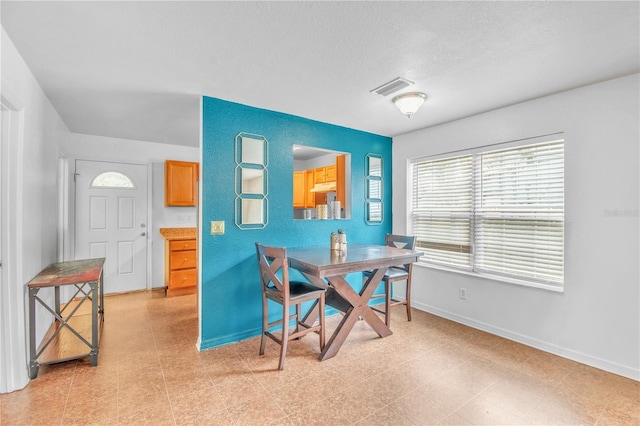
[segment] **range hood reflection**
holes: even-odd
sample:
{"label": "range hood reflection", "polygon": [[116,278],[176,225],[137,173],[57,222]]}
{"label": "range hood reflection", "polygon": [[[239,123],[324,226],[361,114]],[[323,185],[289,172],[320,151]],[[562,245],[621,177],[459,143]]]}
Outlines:
{"label": "range hood reflection", "polygon": [[336,191],[336,182],[330,182],[326,183],[319,183],[314,186],[310,191],[310,192],[319,193]]}

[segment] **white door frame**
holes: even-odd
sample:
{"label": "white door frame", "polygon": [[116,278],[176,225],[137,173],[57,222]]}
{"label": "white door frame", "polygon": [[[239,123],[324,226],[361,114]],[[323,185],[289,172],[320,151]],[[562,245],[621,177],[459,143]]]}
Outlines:
{"label": "white door frame", "polygon": [[3,115],[8,115],[3,121],[3,127],[8,123],[7,140],[3,138],[0,170],[2,174],[1,200],[2,216],[2,266],[0,270],[2,285],[0,289],[0,352],[0,394],[24,388],[29,383],[27,368],[28,355],[27,322],[27,300],[24,285],[22,266],[23,240],[22,232],[23,228],[22,218],[23,208],[22,188],[23,184],[23,147],[24,125],[24,105],[8,91],[7,85],[2,81],[3,94],[0,101]]}
{"label": "white door frame", "polygon": [[73,206],[75,205],[73,197],[73,190],[70,167],[70,160],[61,150],[58,153],[58,228],[57,232],[58,236],[58,251],[57,258],[58,262],[73,260],[73,235],[71,231],[73,223]]}

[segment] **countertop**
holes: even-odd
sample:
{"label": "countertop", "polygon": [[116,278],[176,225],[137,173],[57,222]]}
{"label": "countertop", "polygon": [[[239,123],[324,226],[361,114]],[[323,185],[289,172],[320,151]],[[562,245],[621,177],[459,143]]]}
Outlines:
{"label": "countertop", "polygon": [[196,239],[196,230],[195,226],[190,228],[160,228],[159,232],[162,237],[167,240],[179,240]]}

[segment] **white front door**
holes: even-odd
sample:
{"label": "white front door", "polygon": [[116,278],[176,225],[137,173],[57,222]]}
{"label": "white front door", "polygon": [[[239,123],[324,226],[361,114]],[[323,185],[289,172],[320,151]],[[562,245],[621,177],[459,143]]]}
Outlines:
{"label": "white front door", "polygon": [[147,243],[148,239],[147,216],[147,165],[141,165],[81,160],[76,160],[75,259],[81,259],[106,257],[104,272],[104,293],[116,293],[147,289]]}

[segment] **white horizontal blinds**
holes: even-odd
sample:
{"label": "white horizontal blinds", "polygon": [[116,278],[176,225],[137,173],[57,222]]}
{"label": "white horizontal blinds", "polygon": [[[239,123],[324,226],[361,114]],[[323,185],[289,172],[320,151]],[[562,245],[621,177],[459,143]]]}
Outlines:
{"label": "white horizontal blinds", "polygon": [[559,284],[563,283],[564,234],[564,141],[553,142],[477,154],[476,170],[474,244],[474,271],[526,278],[536,281]]}
{"label": "white horizontal blinds", "polygon": [[417,238],[416,246],[425,253],[421,260],[423,261],[470,269],[471,261],[472,189],[472,155],[426,161],[414,163],[412,169],[413,179],[412,202],[412,232]]}

